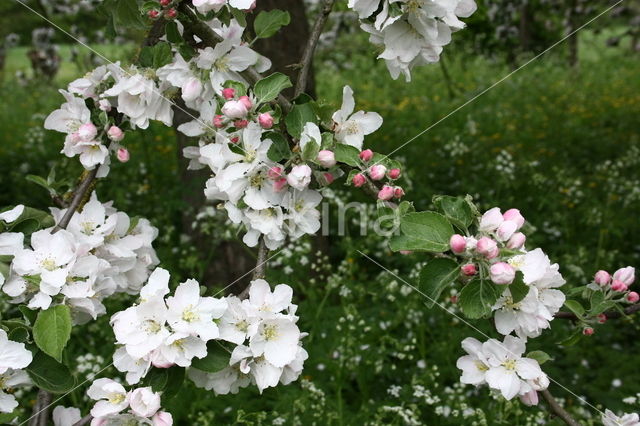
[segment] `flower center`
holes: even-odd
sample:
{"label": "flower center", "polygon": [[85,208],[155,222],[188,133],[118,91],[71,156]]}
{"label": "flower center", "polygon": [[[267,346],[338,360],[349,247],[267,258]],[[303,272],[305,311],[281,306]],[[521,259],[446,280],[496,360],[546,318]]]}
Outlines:
{"label": "flower center", "polygon": [[299,212],[303,210],[304,206],[304,202],[301,200],[297,201],[294,206],[295,211]]}
{"label": "flower center", "polygon": [[161,324],[154,320],[148,320],[144,321],[144,327],[146,331],[150,334],[157,334],[161,329],[162,328]]}
{"label": "flower center", "polygon": [[502,363],[502,367],[503,365],[507,370],[512,371],[514,371],[516,367],[516,361],[512,359],[509,359]]}
{"label": "flower center", "polygon": [[125,395],[121,393],[111,393],[108,398],[109,403],[114,404],[118,404],[122,403],[125,399]]}
{"label": "flower center", "polygon": [[235,325],[235,326],[238,330],[243,332],[247,332],[249,325],[247,321],[243,319],[244,320],[238,321]]}
{"label": "flower center", "polygon": [[506,297],[504,302],[504,306],[509,309],[515,310],[519,310],[521,305],[521,303],[520,302],[516,303],[513,302],[513,298],[511,297]]}
{"label": "flower center", "polygon": [[247,149],[246,151],[245,149],[245,154],[244,158],[245,162],[253,162],[255,159],[257,155],[257,153],[255,150],[251,149]]}
{"label": "flower center", "polygon": [[478,360],[477,359],[474,363],[477,369],[484,372],[484,371],[488,371],[489,369],[485,364]]}
{"label": "flower center", "polygon": [[41,261],[41,267],[49,271],[52,271],[56,269],[56,265],[54,260],[52,258],[48,257]]}
{"label": "flower center", "polygon": [[360,129],[359,124],[355,121],[348,121],[343,125],[343,129],[346,133],[351,135],[359,133]]}
{"label": "flower center", "polygon": [[264,337],[267,341],[276,339],[278,336],[277,327],[274,325],[267,325],[264,327],[263,334]]}
{"label": "flower center", "polygon": [[172,346],[174,346],[181,350],[185,349],[184,348],[184,345],[185,339],[178,339],[172,343]]}
{"label": "flower center", "polygon": [[223,56],[215,61],[213,65],[219,71],[229,71],[228,58],[227,56]]}
{"label": "flower center", "polygon": [[81,232],[85,234],[86,235],[91,235],[93,232],[95,225],[93,222],[86,221],[88,222],[82,222],[81,225]]}
{"label": "flower center", "polygon": [[253,187],[259,188],[262,186],[264,179],[265,178],[261,175],[259,174],[253,176],[249,179],[250,185]]}
{"label": "flower center", "polygon": [[188,307],[183,310],[182,316],[182,320],[186,322],[191,322],[196,321],[199,319],[199,315],[194,311],[192,305],[189,305]]}

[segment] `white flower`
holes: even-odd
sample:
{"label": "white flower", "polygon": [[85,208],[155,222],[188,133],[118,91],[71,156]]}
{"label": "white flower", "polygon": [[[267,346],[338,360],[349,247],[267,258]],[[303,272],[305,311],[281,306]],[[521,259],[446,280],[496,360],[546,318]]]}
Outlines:
{"label": "white flower", "polygon": [[230,296],[226,298],[228,307],[218,324],[220,334],[219,338],[239,345],[245,341],[247,337],[247,333],[252,324],[257,321],[257,317],[249,316],[243,306],[242,302],[236,296]]}
{"label": "white flower", "polygon": [[72,407],[56,406],[53,410],[52,415],[54,426],[72,426],[81,420],[82,416],[80,411],[78,408]]}
{"label": "white flower", "polygon": [[[80,212],[76,212],[72,217],[66,229],[70,232],[74,234],[80,244],[86,245],[87,250],[96,248],[103,244],[105,238],[113,232],[117,224],[118,219],[116,214],[107,215],[105,206],[98,200],[95,191],[91,196],[90,200],[86,203]],[[62,210],[59,215],[66,213],[66,210]]]}
{"label": "white flower", "polygon": [[552,288],[559,287],[565,284],[565,281],[558,271],[559,267],[557,263],[552,265],[547,255],[540,249],[538,248],[528,252],[525,255],[510,259],[509,263],[523,273],[523,280],[526,284],[533,285],[541,289],[546,288]]}
{"label": "white flower", "polygon": [[470,384],[477,386],[485,383],[485,375],[489,368],[487,359],[482,350],[482,343],[477,340],[477,339],[469,337],[462,341],[462,347],[469,354],[461,357],[457,360],[456,366],[463,371],[460,381],[461,383]]}
{"label": "white flower", "polygon": [[25,206],[21,204],[20,204],[11,209],[5,211],[1,213],[0,214],[0,220],[1,220],[7,223],[11,223],[18,219],[18,218],[23,214]]}
{"label": "white flower", "polygon": [[156,297],[148,300],[138,305],[126,309],[113,315],[111,322],[113,328],[117,343],[125,345],[127,351],[133,358],[141,358],[147,355],[164,343],[165,339],[171,334],[166,327],[167,309],[163,299]]}
{"label": "white flower", "polygon": [[207,354],[207,347],[206,342],[197,337],[184,333],[174,333],[166,339],[164,343],[159,349],[161,355],[168,363],[178,365],[182,367],[186,367],[190,366],[193,358],[204,358]]}
{"label": "white flower", "polygon": [[601,419],[604,426],[640,426],[640,419],[638,413],[626,413],[619,417],[610,410],[606,409],[604,414],[602,415]]}
{"label": "white flower", "polygon": [[316,209],[322,200],[322,195],[317,191],[306,189],[302,191],[293,190],[286,193],[283,199],[282,204],[287,207],[288,214],[286,219],[287,231],[294,238],[298,238],[305,234],[315,234],[320,228],[320,212]]}
{"label": "white flower", "polygon": [[0,255],[5,255],[14,256],[16,253],[24,248],[24,234],[20,233],[7,232],[0,234]]}
{"label": "white flower", "polygon": [[160,395],[157,393],[152,391],[151,387],[144,387],[133,390],[130,394],[129,403],[133,413],[141,417],[152,417],[160,408],[161,404]]}
{"label": "white flower", "polygon": [[250,339],[250,348],[254,357],[264,356],[267,361],[274,366],[279,368],[284,366],[294,360],[297,353],[299,340],[301,335],[297,326],[289,318],[276,318],[262,321],[258,327],[257,331]]}
{"label": "white flower", "polygon": [[77,97],[70,93],[60,89],[60,93],[66,98],[67,102],[63,104],[60,109],[54,111],[45,119],[44,128],[50,130],[54,130],[62,133],[71,134],[77,132],[82,124],[90,123],[90,112],[85,103],[84,99]]}
{"label": "white flower", "polygon": [[136,384],[146,375],[151,367],[150,357],[148,356],[141,358],[135,358],[128,354],[125,347],[121,346],[113,353],[113,363],[116,369],[121,372],[126,372],[126,381],[130,384]]}
{"label": "white flower", "polygon": [[539,291],[534,287],[530,287],[528,294],[520,301],[514,304],[509,288],[506,289],[493,307],[495,311],[495,323],[497,331],[505,335],[515,331],[518,336],[523,337],[536,337],[540,335],[542,330],[549,327],[549,321],[553,320],[553,314],[544,305],[539,299]]}
{"label": "white flower", "polygon": [[0,374],[0,413],[11,413],[18,406],[18,402],[13,394],[13,390],[17,387],[23,385],[27,385],[31,383],[28,374],[23,370],[16,370],[10,369]]}
{"label": "white flower", "polygon": [[283,385],[287,385],[291,383],[296,380],[300,375],[303,369],[304,362],[308,358],[308,354],[306,350],[300,346],[299,346],[297,350],[295,358],[291,362],[284,366],[280,380]]}
{"label": "white flower", "polygon": [[225,39],[213,48],[209,47],[199,51],[199,55],[196,60],[197,66],[202,69],[210,70],[211,84],[213,89],[217,94],[221,91],[225,82],[231,80],[245,82],[240,73],[258,62],[259,56],[256,52],[246,46],[238,45],[234,39]]}
{"label": "white flower", "polygon": [[354,114],[355,104],[352,90],[349,86],[345,86],[343,90],[343,100],[341,109],[335,112],[332,117],[335,124],[335,136],[338,141],[356,147],[354,148],[361,149],[364,141],[364,136],[372,133],[378,129],[382,124],[383,120],[381,116],[374,112],[367,112],[359,111]]}
{"label": "white flower", "polygon": [[212,297],[200,297],[200,288],[197,281],[191,279],[179,285],[175,291],[174,296],[168,298],[166,302],[168,307],[167,319],[173,330],[180,333],[184,333],[188,335],[196,335],[206,342],[219,336],[219,330],[213,319],[219,319],[224,313],[227,307],[227,302],[223,299],[216,299]]}
{"label": "white flower", "polygon": [[322,144],[322,139],[321,135],[320,130],[316,124],[312,122],[308,122],[304,125],[299,141],[299,147],[303,153],[305,148],[308,143],[312,143],[316,144],[319,148]]}
{"label": "white flower", "polygon": [[102,378],[94,381],[87,391],[87,396],[94,400],[98,401],[91,410],[91,415],[96,418],[118,413],[125,409],[129,406],[129,394],[122,385],[108,378]]}
{"label": "white flower", "polygon": [[307,187],[311,181],[311,177],[312,171],[310,167],[305,164],[292,167],[292,169],[287,175],[287,183],[292,187],[301,191]]}
{"label": "white flower", "polygon": [[533,359],[522,357],[522,355],[525,351],[525,340],[511,336],[506,336],[503,343],[491,338],[483,344],[483,352],[487,358],[489,369],[486,373],[485,379],[489,387],[500,391],[504,398],[509,400],[519,394],[523,385],[528,380],[533,380],[537,379],[544,374],[541,370],[538,362]]}
{"label": "white flower", "polygon": [[26,349],[25,344],[9,340],[7,334],[4,330],[0,329],[0,374],[4,373],[10,369],[15,370],[25,368],[32,362],[32,353]]}
{"label": "white flower", "polygon": [[291,306],[293,291],[291,287],[285,284],[280,284],[276,285],[272,293],[268,283],[262,279],[257,279],[250,282],[249,298],[243,302],[244,306],[249,307],[252,311],[256,311],[258,316],[262,318],[272,318],[279,313]]}

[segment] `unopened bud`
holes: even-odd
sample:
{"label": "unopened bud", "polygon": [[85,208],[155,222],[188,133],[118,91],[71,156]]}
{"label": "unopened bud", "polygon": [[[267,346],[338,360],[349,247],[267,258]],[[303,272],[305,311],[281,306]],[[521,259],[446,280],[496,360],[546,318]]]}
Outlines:
{"label": "unopened bud", "polygon": [[123,139],[125,135],[123,131],[118,127],[114,125],[109,128],[107,132],[107,137],[108,135],[109,139],[115,142],[120,142],[118,141],[124,140]]}
{"label": "unopened bud", "polygon": [[602,270],[598,270],[600,271],[597,271],[594,277],[594,282],[600,286],[604,286],[610,283],[611,279],[611,278],[610,274],[606,271]]}
{"label": "unopened bud", "polygon": [[394,198],[400,199],[401,198],[405,195],[405,193],[402,187],[397,186],[397,187],[394,188]]}
{"label": "unopened bud", "polygon": [[499,250],[495,241],[488,237],[483,237],[478,240],[477,244],[476,249],[479,253],[490,259],[496,257],[498,254]]}
{"label": "unopened bud", "polygon": [[466,248],[466,242],[465,238],[461,235],[457,234],[455,234],[451,236],[449,244],[450,244],[451,251],[457,254],[464,252]]}
{"label": "unopened bud", "polygon": [[321,150],[318,154],[317,160],[320,165],[324,167],[329,168],[333,167],[336,163],[335,156],[334,152],[333,152],[329,150]]}
{"label": "unopened bud", "polygon": [[507,248],[512,249],[519,249],[523,247],[526,240],[526,236],[522,233],[520,232],[516,232],[518,233],[513,234],[506,244]]}
{"label": "unopened bud", "polygon": [[227,100],[230,100],[234,98],[235,96],[235,89],[233,88],[224,88],[221,93],[223,98]]}
{"label": "unopened bud", "polygon": [[273,186],[275,192],[280,192],[284,189],[287,184],[287,179],[285,178],[280,178],[276,180],[275,179]]}
{"label": "unopened bud", "polygon": [[234,123],[234,127],[236,127],[238,129],[242,129],[247,127],[248,125],[248,121],[244,119],[242,120],[236,120]]}
{"label": "unopened bud", "polygon": [[267,173],[268,178],[272,179],[273,180],[281,178],[283,169],[282,168],[278,166],[274,166],[269,169]]}
{"label": "unopened bud", "polygon": [[91,123],[85,123],[80,126],[78,130],[78,136],[82,141],[86,142],[91,141],[96,137],[97,133],[97,129],[95,125]]}
{"label": "unopened bud", "polygon": [[247,110],[250,110],[253,104],[252,103],[251,99],[247,96],[246,95],[240,97],[239,100],[241,102],[244,104]]}
{"label": "unopened bud", "polygon": [[364,185],[366,181],[366,179],[364,175],[360,173],[357,173],[352,179],[352,184],[356,187],[360,187]]}
{"label": "unopened bud", "polygon": [[176,9],[172,8],[165,11],[165,17],[169,19],[174,19],[177,15],[177,13]]}
{"label": "unopened bud", "polygon": [[170,4],[172,0],[160,0],[159,2],[161,6],[165,7],[169,5]]}
{"label": "unopened bud", "polygon": [[628,288],[628,287],[624,282],[614,279],[611,285],[611,289],[614,291],[619,292],[625,292]]}
{"label": "unopened bud", "polygon": [[461,267],[461,269],[462,273],[467,276],[473,276],[477,274],[477,268],[475,264],[466,264]]}
{"label": "unopened bud", "polygon": [[389,170],[388,175],[389,178],[393,180],[397,179],[399,178],[401,174],[401,170],[397,168],[392,168],[394,169]]}
{"label": "unopened bud", "polygon": [[247,115],[248,109],[243,101],[237,100],[228,100],[222,107],[222,113],[228,117],[232,119],[238,119],[243,118]]}
{"label": "unopened bud", "polygon": [[366,162],[370,161],[373,157],[373,151],[369,149],[365,150],[364,150],[359,153],[359,157],[362,161]]}
{"label": "unopened bud", "polygon": [[523,225],[525,221],[524,217],[523,217],[518,209],[513,208],[506,211],[503,215],[504,220],[507,221],[512,221],[516,223],[517,225],[517,229],[520,229]]}
{"label": "unopened bud", "polygon": [[640,295],[636,292],[632,292],[634,291],[630,292],[626,295],[626,297],[627,301],[631,303],[635,303],[639,301],[640,299]]}
{"label": "unopened bud", "polygon": [[225,119],[223,115],[218,115],[220,114],[216,115],[215,115],[213,119],[213,125],[217,128],[223,128]]}
{"label": "unopened bud", "polygon": [[587,336],[590,336],[594,334],[595,330],[591,327],[585,327],[583,330],[583,334]]}
{"label": "unopened bud", "polygon": [[602,313],[598,315],[597,314],[598,323],[603,324],[607,321],[607,317],[606,314]]}
{"label": "unopened bud", "polygon": [[147,14],[150,19],[156,19],[160,16],[160,12],[157,10],[149,10]]}
{"label": "unopened bud", "polygon": [[326,184],[326,185],[330,185],[334,180],[335,179],[332,173],[326,172],[322,174],[325,180]]}
{"label": "unopened bud", "polygon": [[490,276],[491,280],[496,284],[506,285],[507,284],[511,284],[515,278],[516,271],[511,265],[505,262],[500,262],[493,264],[490,268]]}
{"label": "unopened bud", "polygon": [[116,155],[118,160],[123,163],[128,162],[130,158],[130,154],[128,150],[125,148],[119,148],[117,151]]}
{"label": "unopened bud", "polygon": [[273,126],[274,120],[270,113],[262,113],[258,115],[258,121],[260,125],[263,129],[269,129]]}
{"label": "unopened bud", "polygon": [[383,179],[385,175],[386,171],[386,167],[382,165],[378,164],[373,166],[368,170],[368,173],[372,180],[377,181]]}
{"label": "unopened bud", "polygon": [[393,187],[386,185],[384,185],[382,189],[378,192],[377,197],[380,200],[386,201],[389,200],[394,197],[395,192]]}

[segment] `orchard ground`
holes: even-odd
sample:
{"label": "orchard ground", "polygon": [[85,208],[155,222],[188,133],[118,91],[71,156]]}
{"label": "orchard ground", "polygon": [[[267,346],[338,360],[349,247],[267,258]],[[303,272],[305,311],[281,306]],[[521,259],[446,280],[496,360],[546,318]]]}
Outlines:
{"label": "orchard ground", "polygon": [[[528,247],[543,247],[571,285],[585,284],[597,269],[640,265],[640,224],[636,218],[640,207],[640,56],[630,54],[627,46],[604,47],[605,36],[584,32],[581,39],[582,53],[579,69],[568,68],[561,53],[545,55],[403,147],[392,156],[404,162],[405,191],[421,210],[429,207],[433,194],[472,195],[484,209],[495,206],[519,208],[530,223]],[[299,296],[300,328],[311,333],[304,344],[310,356],[299,384],[267,390],[261,399],[252,390],[242,390],[243,404],[231,404],[233,396],[218,397],[194,391],[189,384],[169,408],[180,424],[276,424],[283,418],[286,424],[404,424],[413,419],[419,424],[531,424],[546,412],[490,398],[485,391],[459,385],[455,361],[462,353],[458,342],[477,333],[440,308],[427,309],[424,298],[357,253],[362,250],[414,285],[418,255],[392,257],[382,238],[372,233],[360,236],[355,222],[347,239],[329,239],[329,250],[319,255],[317,243],[311,238],[297,250],[284,250],[271,260],[270,282],[287,281]],[[386,119],[381,129],[365,141],[375,152],[390,153],[511,71],[501,60],[492,61],[449,48],[457,55],[444,57],[452,85],[448,87],[439,65],[418,69],[411,84],[400,81],[390,82],[383,64],[374,60],[368,45],[357,40],[345,58],[325,50],[316,66],[319,97],[338,108],[343,84],[349,84],[355,91],[357,109],[376,111]],[[113,199],[117,208],[149,218],[162,232],[155,249],[178,278],[204,276],[204,265],[218,253],[196,251],[180,218],[187,202],[183,192],[202,187],[200,183],[187,186],[180,179],[180,164],[174,132],[155,125],[152,132],[138,133],[126,141],[132,157],[129,163],[116,165],[108,180],[98,186],[102,200]],[[41,129],[45,116],[62,102],[56,88],[82,74],[69,59],[69,47],[62,47],[63,65],[55,83],[16,84],[13,73],[28,66],[24,48],[10,51],[1,85],[0,134],[0,205],[24,203],[43,209],[50,205],[48,193],[25,179],[27,174],[46,176],[53,166],[79,176],[78,162],[60,160],[61,135]],[[543,366],[550,376],[588,401],[598,401],[614,411],[638,411],[638,402],[627,405],[640,389],[636,355],[640,349],[637,321],[624,319],[603,325],[595,335],[571,345],[555,345],[571,334],[572,323],[555,321],[550,332],[532,342],[531,350],[555,347],[554,360]],[[77,341],[87,346],[68,348],[72,359],[100,347],[105,366],[113,348],[103,346],[108,320],[105,316],[90,326],[91,334]],[[210,208],[196,226],[209,228],[213,238],[238,238]],[[574,396],[559,390],[555,394],[565,398],[569,411],[598,415]],[[135,51],[130,47],[101,46],[98,50],[110,59],[125,59]],[[337,199],[348,189],[339,180],[334,184]],[[69,396],[71,402],[84,397],[80,389]],[[89,371],[78,371],[78,380],[83,381]],[[228,283],[204,283],[221,288]]]}

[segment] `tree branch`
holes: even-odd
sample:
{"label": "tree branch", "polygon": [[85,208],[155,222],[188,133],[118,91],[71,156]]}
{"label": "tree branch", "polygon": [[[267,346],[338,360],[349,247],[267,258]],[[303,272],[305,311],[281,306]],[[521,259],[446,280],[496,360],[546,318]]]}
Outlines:
{"label": "tree branch", "polygon": [[569,413],[562,407],[550,393],[547,388],[540,392],[547,403],[549,409],[552,413],[556,415],[569,426],[581,426],[580,423],[573,419]]}
{"label": "tree branch", "polygon": [[29,426],[47,426],[48,422],[48,414],[52,398],[52,394],[40,388],[38,391],[36,402],[33,409],[33,413],[29,421]]}
{"label": "tree branch", "polygon": [[[253,271],[252,280],[260,279],[264,279],[266,275],[266,268],[267,258],[269,251],[264,241],[264,237],[262,235],[259,240],[258,250],[257,257],[256,266]],[[237,296],[242,300],[247,298],[249,293],[250,285],[249,285]]]}
{"label": "tree branch", "polygon": [[67,227],[74,213],[77,211],[88,192],[93,186],[97,173],[99,167],[96,166],[93,170],[87,171],[83,174],[83,177],[80,183],[74,192],[73,198],[65,214],[59,223],[55,227],[51,233],[54,233]]}
{"label": "tree branch", "polygon": [[80,420],[72,425],[73,426],[83,426],[90,423],[93,418],[91,414],[89,414],[85,416]]}
{"label": "tree branch", "polygon": [[[609,319],[617,319],[628,316],[640,311],[640,302],[635,304],[631,305],[624,309],[623,313],[619,311],[613,311],[605,312],[604,315]],[[577,320],[578,318],[574,313],[570,312],[560,311],[553,316],[556,318],[562,319]]]}
{"label": "tree branch", "polygon": [[300,62],[301,68],[298,74],[294,91],[294,98],[295,98],[305,91],[307,83],[309,71],[311,67],[314,52],[321,34],[331,12],[335,0],[324,0],[323,4],[306,45]]}

